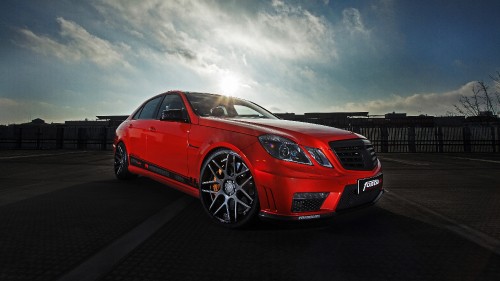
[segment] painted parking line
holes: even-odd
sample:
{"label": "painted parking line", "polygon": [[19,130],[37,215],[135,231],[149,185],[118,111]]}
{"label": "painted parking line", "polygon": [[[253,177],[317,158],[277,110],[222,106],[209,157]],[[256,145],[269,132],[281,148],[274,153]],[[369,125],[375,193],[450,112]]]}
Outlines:
{"label": "painted parking line", "polygon": [[481,159],[475,158],[459,157],[452,157],[450,158],[458,159],[474,161],[486,162],[491,163],[495,163],[500,164],[500,161],[495,160]]}
{"label": "painted parking line", "polygon": [[400,163],[415,166],[426,166],[430,165],[429,163],[425,162],[414,161],[397,159],[396,158],[384,157],[386,156],[380,157],[379,155],[380,160],[383,161],[388,161]]}
{"label": "painted parking line", "polygon": [[500,240],[493,237],[487,234],[472,228],[468,226],[450,218],[443,215],[431,209],[413,201],[409,200],[404,197],[397,194],[391,191],[391,192],[386,194],[385,197],[394,198],[391,200],[396,200],[404,203],[427,214],[431,217],[437,218],[440,223],[438,223],[440,227],[447,229],[452,232],[480,246],[489,250],[498,255],[500,255]]}
{"label": "painted parking line", "polygon": [[87,260],[57,280],[60,281],[84,281],[97,280],[112,269],[118,262],[152,235],[168,222],[174,218],[191,203],[196,199],[183,194],[179,199],[170,204],[160,211],[126,234],[119,238]]}
{"label": "painted parking line", "polygon": [[0,160],[16,159],[23,158],[27,158],[43,156],[54,156],[72,154],[81,153],[85,153],[88,151],[69,151],[71,152],[53,153],[35,154],[24,155],[6,156],[0,157]]}

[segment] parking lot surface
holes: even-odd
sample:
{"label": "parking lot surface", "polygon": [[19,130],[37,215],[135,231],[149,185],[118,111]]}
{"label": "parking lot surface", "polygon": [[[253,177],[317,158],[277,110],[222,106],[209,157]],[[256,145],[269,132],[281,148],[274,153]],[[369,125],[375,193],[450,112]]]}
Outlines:
{"label": "parking lot surface", "polygon": [[362,210],[336,216],[327,220],[307,223],[261,222],[245,230],[228,230],[212,224],[196,199],[145,178],[124,182],[115,179],[112,170],[112,153],[91,151],[0,151],[0,280],[496,280],[500,280],[500,193],[500,154],[379,154],[384,168],[384,185],[388,191],[376,205]]}

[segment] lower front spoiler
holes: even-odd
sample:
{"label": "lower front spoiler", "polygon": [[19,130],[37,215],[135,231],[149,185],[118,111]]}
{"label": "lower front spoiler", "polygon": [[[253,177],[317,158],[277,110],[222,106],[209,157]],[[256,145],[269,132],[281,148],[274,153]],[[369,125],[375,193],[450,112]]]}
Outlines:
{"label": "lower front spoiler", "polygon": [[297,216],[291,216],[274,214],[263,211],[262,210],[259,214],[260,219],[271,220],[292,221],[296,221],[309,220],[325,218],[331,217],[335,215],[335,212],[318,214],[305,215]]}
{"label": "lower front spoiler", "polygon": [[282,215],[268,212],[264,211],[260,211],[259,216],[261,219],[268,220],[294,221],[314,220],[319,219],[328,218],[332,217],[337,214],[342,214],[361,209],[375,204],[381,198],[385,191],[384,189],[381,189],[377,197],[373,201],[360,205],[348,209],[344,209],[340,211],[332,212],[317,214],[305,214],[292,216],[290,215]]}

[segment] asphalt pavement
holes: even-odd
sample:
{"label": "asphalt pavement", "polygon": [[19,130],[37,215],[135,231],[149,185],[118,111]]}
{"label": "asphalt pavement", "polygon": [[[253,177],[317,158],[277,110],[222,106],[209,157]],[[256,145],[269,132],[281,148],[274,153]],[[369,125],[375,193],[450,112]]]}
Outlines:
{"label": "asphalt pavement", "polygon": [[388,191],[377,205],[321,221],[304,223],[262,222],[243,230],[231,230],[219,227],[210,222],[197,199],[145,178],[139,178],[126,182],[115,180],[112,170],[112,153],[95,151],[0,151],[0,280],[500,280],[500,154],[379,154],[384,168],[384,185]]}

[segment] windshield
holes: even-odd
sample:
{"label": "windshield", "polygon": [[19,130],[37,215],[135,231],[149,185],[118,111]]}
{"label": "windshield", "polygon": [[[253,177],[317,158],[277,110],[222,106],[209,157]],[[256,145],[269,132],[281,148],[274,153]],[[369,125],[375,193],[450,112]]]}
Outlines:
{"label": "windshield", "polygon": [[207,117],[208,116],[228,118],[257,118],[278,119],[275,116],[263,108],[253,103],[243,100],[231,97],[212,94],[196,93],[186,93],[186,96],[196,114]]}

